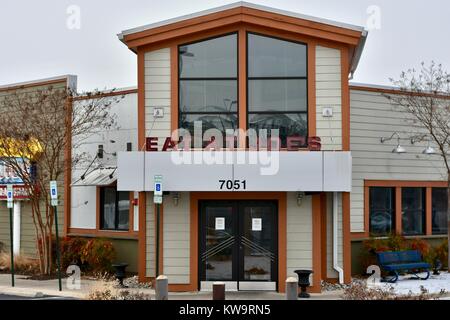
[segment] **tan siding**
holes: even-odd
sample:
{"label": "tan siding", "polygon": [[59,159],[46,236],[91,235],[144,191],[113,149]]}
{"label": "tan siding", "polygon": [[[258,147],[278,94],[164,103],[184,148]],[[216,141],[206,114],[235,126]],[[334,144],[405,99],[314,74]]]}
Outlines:
{"label": "tan siding", "polygon": [[[37,258],[36,235],[32,216],[31,207],[28,201],[22,201],[21,214],[21,254],[23,254],[33,258]],[[0,205],[0,242],[4,243],[8,247],[10,242],[9,219],[9,212],[6,206],[6,202],[2,202]],[[58,224],[60,237],[63,233],[64,219],[64,174],[59,177],[58,184],[59,203],[58,208]],[[19,93],[25,93],[32,94],[38,90],[42,90],[48,88],[48,84],[44,86],[39,86],[29,87],[22,89],[17,89]],[[51,85],[55,90],[58,89],[65,88],[66,84],[64,81],[59,83],[55,83]],[[0,91],[0,102],[3,97],[12,93],[14,91]],[[45,221],[45,207],[41,203],[41,213]],[[0,109],[1,107],[1,101],[0,103]],[[9,250],[9,247],[5,248]]]}
{"label": "tan siding", "polygon": [[[322,140],[322,146],[323,150],[342,150],[342,138],[341,89],[341,69],[340,50],[328,48],[318,46],[316,50],[316,133]],[[331,107],[333,110],[333,116],[329,118],[323,117],[322,112],[324,107]]]}
{"label": "tan siding", "polygon": [[[170,105],[171,101],[170,74],[170,47],[145,53],[145,114],[146,136],[159,137],[159,149],[164,145],[164,138],[171,136],[170,127],[171,112]],[[153,119],[153,111],[154,107],[164,107],[164,118]]]}
{"label": "tan siding", "polygon": [[181,193],[179,201],[177,206],[174,205],[172,196],[166,196],[164,200],[163,237],[163,265],[164,273],[169,279],[169,283],[180,284],[188,284],[190,281],[190,202],[189,193]]}
{"label": "tan siding", "polygon": [[406,114],[397,106],[390,104],[386,97],[379,93],[351,90],[351,146],[353,165],[353,177],[351,199],[351,232],[364,232],[364,226],[364,180],[407,180],[428,181],[445,180],[445,170],[438,156],[427,156],[421,154],[427,143],[419,143],[413,146],[406,139],[401,142],[409,153],[403,154],[395,154],[391,152],[397,145],[397,138],[382,144],[380,141],[381,137],[389,137],[393,132],[398,132],[402,138],[407,138],[417,132],[426,132],[422,129],[417,127]]}
{"label": "tan siding", "polygon": [[305,197],[300,207],[297,204],[297,198],[296,193],[289,192],[291,193],[287,193],[287,277],[295,276],[294,270],[301,269],[312,269],[312,198],[309,196]]}

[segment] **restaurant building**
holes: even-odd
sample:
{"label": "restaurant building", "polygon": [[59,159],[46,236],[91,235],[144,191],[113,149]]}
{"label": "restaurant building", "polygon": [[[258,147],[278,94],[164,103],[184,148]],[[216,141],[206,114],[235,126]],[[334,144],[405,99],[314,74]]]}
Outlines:
{"label": "restaurant building", "polygon": [[[271,290],[283,292],[286,278],[295,275],[294,270],[312,269],[311,292],[320,292],[321,280],[349,283],[353,273],[362,272],[360,260],[361,242],[372,235],[385,236],[392,232],[436,241],[447,237],[447,203],[445,170],[439,156],[423,152],[430,144],[423,141],[401,146],[399,137],[407,138],[411,128],[406,115],[390,103],[385,94],[399,94],[394,88],[350,83],[364,49],[367,33],[364,28],[242,2],[124,31],[118,37],[136,56],[138,72],[137,88],[118,90],[125,97],[114,109],[121,127],[88,140],[85,152],[101,156],[94,167],[75,168],[66,186],[70,191],[70,204],[65,211],[66,234],[76,236],[107,237],[116,243],[121,261],[130,263],[130,270],[138,272],[140,281],[150,281],[160,274],[168,275],[170,291],[210,290],[213,281],[225,281],[227,290]],[[400,146],[408,152],[394,152]]]}

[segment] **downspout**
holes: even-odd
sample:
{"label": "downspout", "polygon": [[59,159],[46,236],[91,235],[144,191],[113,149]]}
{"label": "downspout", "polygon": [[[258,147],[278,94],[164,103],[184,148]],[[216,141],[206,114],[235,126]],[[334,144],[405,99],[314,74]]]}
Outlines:
{"label": "downspout", "polygon": [[339,276],[339,283],[342,284],[344,283],[344,271],[340,265],[339,267],[338,256],[338,193],[334,191],[333,196],[333,206],[332,210],[333,218],[333,266],[334,270],[338,272]]}

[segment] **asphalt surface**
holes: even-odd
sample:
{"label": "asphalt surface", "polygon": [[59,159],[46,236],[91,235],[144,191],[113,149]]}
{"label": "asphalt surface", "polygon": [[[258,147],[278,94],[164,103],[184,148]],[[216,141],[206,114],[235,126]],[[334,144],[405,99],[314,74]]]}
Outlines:
{"label": "asphalt surface", "polygon": [[33,297],[20,296],[14,295],[10,295],[0,294],[0,300],[75,300],[74,298],[70,298],[53,296]]}

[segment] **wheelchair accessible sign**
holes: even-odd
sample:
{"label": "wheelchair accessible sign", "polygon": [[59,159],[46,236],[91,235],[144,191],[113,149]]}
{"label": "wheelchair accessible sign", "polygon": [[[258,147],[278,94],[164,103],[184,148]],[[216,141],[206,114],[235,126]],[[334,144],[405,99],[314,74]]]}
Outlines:
{"label": "wheelchair accessible sign", "polygon": [[57,181],[50,181],[50,188],[51,202],[51,206],[58,206],[58,196],[57,185]]}
{"label": "wheelchair accessible sign", "polygon": [[154,203],[157,204],[162,204],[163,200],[163,196],[162,175],[155,175],[154,178]]}

